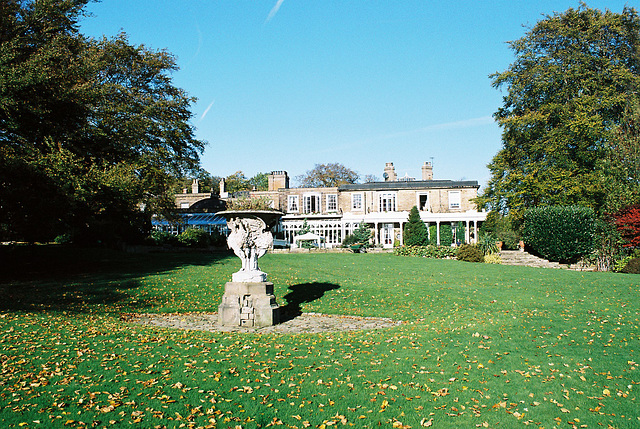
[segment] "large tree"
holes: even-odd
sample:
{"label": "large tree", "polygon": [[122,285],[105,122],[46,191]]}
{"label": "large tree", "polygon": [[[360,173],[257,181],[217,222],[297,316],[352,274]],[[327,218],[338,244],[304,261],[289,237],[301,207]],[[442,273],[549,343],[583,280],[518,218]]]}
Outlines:
{"label": "large tree", "polygon": [[327,164],[316,164],[314,168],[308,171],[304,174],[296,177],[301,187],[334,187],[345,184],[352,184],[357,182],[359,178],[359,174],[339,163],[329,163]]}
{"label": "large tree", "polygon": [[166,52],[130,45],[124,35],[111,39],[94,40],[79,34],[77,26],[87,0],[42,1],[8,0],[0,7],[0,235],[5,239],[45,240],[64,232],[94,240],[109,238],[128,239],[146,229],[151,214],[173,205],[170,191],[175,179],[197,169],[204,143],[195,139],[193,127],[189,123],[193,99],[172,84],[170,73],[177,69],[175,59]]}
{"label": "large tree", "polygon": [[589,206],[601,212],[607,210],[607,181],[620,184],[607,167],[605,161],[617,149],[612,142],[627,118],[625,114],[637,100],[637,92],[640,88],[640,21],[636,10],[626,7],[621,14],[591,9],[582,4],[579,8],[545,17],[520,39],[510,43],[517,59],[506,71],[492,75],[493,86],[506,90],[502,106],[494,116],[503,129],[503,147],[489,165],[492,176],[484,192],[478,199],[479,205],[504,212],[520,213],[529,206],[577,204]]}

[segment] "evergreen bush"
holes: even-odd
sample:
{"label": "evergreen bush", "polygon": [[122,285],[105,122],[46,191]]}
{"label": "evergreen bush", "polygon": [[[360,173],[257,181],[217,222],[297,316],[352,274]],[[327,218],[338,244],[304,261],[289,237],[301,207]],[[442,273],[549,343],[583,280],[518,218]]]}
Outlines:
{"label": "evergreen bush", "polygon": [[466,244],[459,247],[456,252],[456,258],[459,260],[469,262],[484,262],[484,254],[482,250],[476,245],[470,244]]}
{"label": "evergreen bush", "polygon": [[457,222],[456,229],[456,244],[460,244],[461,245],[466,243],[465,234],[466,230],[465,223],[463,222]]}
{"label": "evergreen bush", "polygon": [[544,258],[553,261],[572,262],[590,253],[594,249],[595,217],[594,209],[578,206],[549,206],[528,209],[525,213],[523,234],[525,243]]}
{"label": "evergreen bush", "polygon": [[440,225],[440,245],[443,246],[450,246],[453,242],[453,235],[452,228],[450,224],[443,223],[441,224]]}
{"label": "evergreen bush", "polygon": [[413,206],[409,213],[408,222],[405,224],[403,234],[404,244],[407,246],[424,246],[429,244],[429,232],[426,227],[420,216],[417,206]]}
{"label": "evergreen bush", "polygon": [[344,239],[342,243],[342,247],[349,247],[353,245],[362,245],[362,247],[366,248],[370,247],[370,240],[373,234],[371,230],[367,224],[363,220],[359,225],[357,229],[351,234],[347,235]]}

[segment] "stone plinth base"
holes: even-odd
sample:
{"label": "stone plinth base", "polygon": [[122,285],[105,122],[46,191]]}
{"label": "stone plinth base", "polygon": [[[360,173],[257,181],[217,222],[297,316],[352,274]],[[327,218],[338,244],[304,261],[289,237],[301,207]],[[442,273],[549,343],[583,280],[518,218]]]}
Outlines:
{"label": "stone plinth base", "polygon": [[273,283],[269,282],[227,282],[225,285],[225,292],[222,298],[222,302],[218,308],[219,323],[224,326],[236,326],[259,327],[271,326],[279,323],[279,308],[273,290]]}

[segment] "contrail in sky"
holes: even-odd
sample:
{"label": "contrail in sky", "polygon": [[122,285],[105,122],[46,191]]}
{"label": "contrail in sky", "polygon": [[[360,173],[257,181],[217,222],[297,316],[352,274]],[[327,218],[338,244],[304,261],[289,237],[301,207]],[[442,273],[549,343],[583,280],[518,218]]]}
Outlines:
{"label": "contrail in sky", "polygon": [[265,24],[269,22],[277,13],[279,9],[284,1],[285,0],[277,0],[276,4],[275,5],[271,10],[268,16],[265,21]]}
{"label": "contrail in sky", "polygon": [[201,116],[199,120],[200,121],[201,121],[205,118],[209,111],[211,109],[215,102],[215,99],[211,101],[211,102],[207,107]]}

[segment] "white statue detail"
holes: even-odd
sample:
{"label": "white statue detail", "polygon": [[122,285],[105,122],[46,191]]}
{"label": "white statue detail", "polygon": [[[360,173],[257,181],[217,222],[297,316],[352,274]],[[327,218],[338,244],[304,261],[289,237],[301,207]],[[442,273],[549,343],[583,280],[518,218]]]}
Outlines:
{"label": "white statue detail", "polygon": [[269,227],[263,220],[258,217],[247,218],[233,217],[227,220],[227,225],[230,231],[227,241],[228,245],[242,261],[242,266],[240,270],[232,275],[233,282],[265,282],[268,276],[258,268],[258,258],[262,257],[273,244],[273,238]]}

